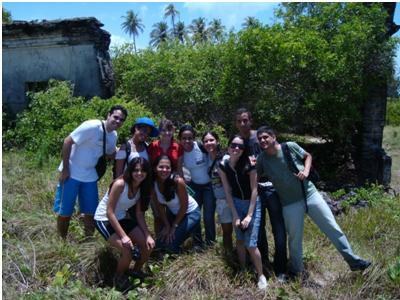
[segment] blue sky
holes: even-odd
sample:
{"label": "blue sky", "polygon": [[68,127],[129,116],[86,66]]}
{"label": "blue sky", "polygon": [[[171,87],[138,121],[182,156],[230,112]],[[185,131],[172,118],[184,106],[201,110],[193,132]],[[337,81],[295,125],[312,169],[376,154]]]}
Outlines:
{"label": "blue sky", "polygon": [[[256,17],[264,24],[270,24],[274,23],[273,11],[278,7],[279,2],[235,2],[231,3],[225,2],[113,2],[3,2],[4,9],[10,10],[13,20],[41,20],[45,19],[49,20],[80,17],[95,17],[104,24],[103,29],[107,31],[111,34],[111,45],[117,45],[127,42],[131,42],[132,38],[121,29],[122,18],[130,8],[138,14],[145,26],[144,31],[137,39],[137,48],[144,48],[148,46],[150,33],[152,29],[153,24],[164,20],[164,9],[169,3],[173,3],[180,14],[179,18],[188,26],[194,18],[205,17],[207,22],[211,21],[214,18],[220,19],[228,31],[232,28],[239,30],[245,18],[249,16]],[[395,22],[400,25],[400,6],[397,6],[395,14]],[[397,73],[399,73],[400,59],[400,49],[398,49],[397,62]],[[170,26],[170,19],[167,19],[168,25]],[[400,32],[395,35],[400,36]]]}
{"label": "blue sky", "polygon": [[[252,16],[258,18],[262,23],[267,24],[273,23],[273,10],[278,7],[278,3],[215,3],[207,2],[203,3],[185,2],[176,3],[172,2],[118,2],[114,3],[108,2],[35,2],[3,2],[4,9],[10,10],[13,20],[40,20],[44,19],[51,20],[62,18],[85,17],[95,17],[104,24],[103,29],[111,33],[112,37],[112,44],[118,44],[131,41],[131,37],[121,29],[122,18],[130,8],[138,14],[145,26],[144,31],[137,39],[137,48],[144,48],[148,46],[150,33],[152,29],[153,24],[164,20],[164,9],[170,3],[174,3],[176,8],[180,13],[180,20],[184,22],[187,27],[193,19],[200,17],[205,17],[207,22],[211,21],[214,18],[220,18],[227,31],[233,27],[238,31],[246,16]],[[167,19],[168,24],[171,27],[170,19]]]}

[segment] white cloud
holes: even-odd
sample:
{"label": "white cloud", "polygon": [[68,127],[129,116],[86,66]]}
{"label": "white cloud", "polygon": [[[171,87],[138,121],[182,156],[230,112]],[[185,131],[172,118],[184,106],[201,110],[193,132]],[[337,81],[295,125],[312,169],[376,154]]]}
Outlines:
{"label": "white cloud", "polygon": [[148,11],[148,7],[146,5],[142,5],[139,10],[140,11],[139,16],[140,17],[143,19],[146,17]]}
{"label": "white cloud", "polygon": [[120,46],[126,43],[132,43],[132,40],[128,40],[127,38],[121,36],[115,35],[111,35],[111,39],[110,48],[116,46]]}

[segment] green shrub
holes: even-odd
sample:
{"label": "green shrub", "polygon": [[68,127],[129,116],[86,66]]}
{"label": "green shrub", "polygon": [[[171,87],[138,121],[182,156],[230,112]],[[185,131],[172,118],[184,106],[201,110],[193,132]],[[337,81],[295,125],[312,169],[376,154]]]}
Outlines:
{"label": "green shrub", "polygon": [[11,147],[24,148],[29,151],[35,152],[41,157],[46,157],[60,153],[63,141],[79,124],[86,120],[93,119],[105,119],[111,106],[118,104],[123,105],[128,111],[128,118],[122,127],[119,132],[120,139],[125,138],[129,136],[130,128],[136,118],[140,116],[148,116],[154,118],[154,115],[143,105],[134,100],[130,100],[126,98],[113,97],[107,100],[96,97],[89,101],[81,97],[73,97],[71,85],[67,82],[63,82],[50,80],[48,89],[44,91],[30,94],[31,101],[28,109],[17,116],[16,124],[15,128],[8,130],[4,136],[5,144]]}
{"label": "green shrub", "polygon": [[387,103],[387,109],[386,124],[389,125],[396,126],[400,126],[400,99],[389,99]]}

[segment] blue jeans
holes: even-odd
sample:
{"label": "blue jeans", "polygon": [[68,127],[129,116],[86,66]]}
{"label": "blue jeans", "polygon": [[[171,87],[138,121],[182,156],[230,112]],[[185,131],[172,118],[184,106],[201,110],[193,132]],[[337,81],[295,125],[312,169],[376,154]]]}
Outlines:
{"label": "blue jeans", "polygon": [[[350,266],[357,264],[360,260],[360,257],[356,256],[353,252],[347,238],[337,223],[329,207],[322,197],[319,192],[314,192],[313,194],[307,195],[308,215],[318,227],[329,239]],[[283,213],[289,239],[290,267],[290,271],[295,274],[302,272],[304,268],[303,263],[303,250],[302,245],[304,224],[305,208],[305,202],[302,200],[283,207]]]}
{"label": "blue jeans", "polygon": [[282,211],[282,207],[276,191],[274,187],[262,187],[258,186],[258,194],[261,201],[261,217],[259,234],[258,239],[258,245],[264,265],[268,260],[268,244],[266,232],[266,210],[267,208],[274,239],[275,249],[273,267],[276,275],[286,272],[287,264],[287,251],[286,249],[287,241],[285,225]]}
{"label": "blue jeans", "polygon": [[[156,244],[156,248],[161,248],[170,252],[175,253],[181,253],[181,246],[188,237],[192,234],[195,229],[199,227],[201,216],[200,210],[197,206],[197,208],[191,212],[186,214],[179,224],[175,231],[175,238],[171,244],[167,244],[159,239],[157,239]],[[167,218],[170,224],[172,224],[176,217],[169,209],[166,209],[167,214]]]}
{"label": "blue jeans", "polygon": [[[212,245],[215,241],[216,237],[215,220],[216,201],[214,195],[212,188],[211,183],[201,185],[191,182],[189,185],[195,193],[194,198],[199,205],[200,211],[203,206],[203,221],[205,229],[205,241],[207,245]],[[202,246],[203,242],[201,232],[201,225],[194,231],[193,238],[194,244],[198,246]]]}
{"label": "blue jeans", "polygon": [[[235,227],[236,239],[239,240],[244,241],[244,245],[246,248],[257,247],[257,243],[259,230],[261,209],[261,206],[259,198],[257,198],[252,218],[249,224],[247,229],[243,231],[239,228]],[[239,218],[242,220],[246,217],[250,204],[250,200],[242,200],[233,196],[233,202]]]}

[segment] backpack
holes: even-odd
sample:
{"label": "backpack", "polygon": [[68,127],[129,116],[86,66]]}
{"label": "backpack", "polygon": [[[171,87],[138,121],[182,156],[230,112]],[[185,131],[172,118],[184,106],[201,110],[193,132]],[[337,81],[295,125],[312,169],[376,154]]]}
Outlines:
{"label": "backpack", "polygon": [[[285,161],[287,162],[289,168],[292,172],[297,174],[299,171],[294,161],[287,143],[282,143],[281,146]],[[308,175],[307,179],[314,183],[315,183],[320,180],[320,176],[316,170],[312,165],[310,168],[309,177]],[[306,192],[304,184],[304,181],[300,181],[301,186],[304,199],[306,208],[306,212],[308,212],[308,208],[306,198]]]}

